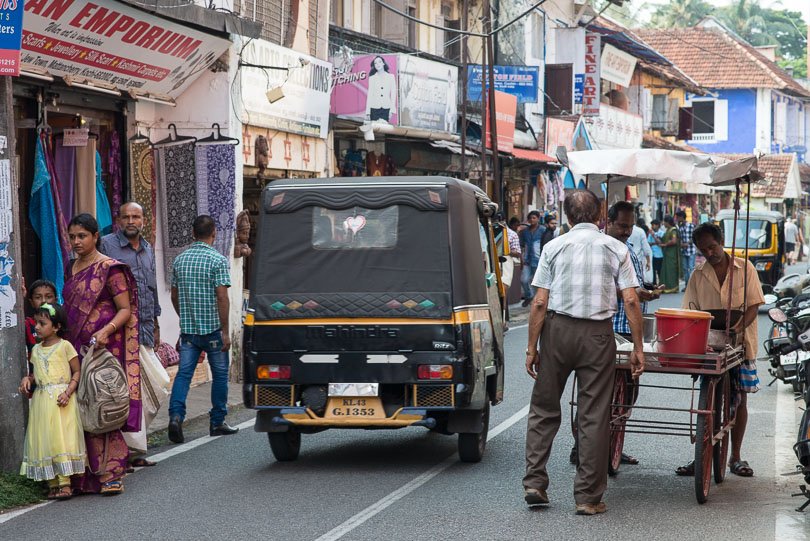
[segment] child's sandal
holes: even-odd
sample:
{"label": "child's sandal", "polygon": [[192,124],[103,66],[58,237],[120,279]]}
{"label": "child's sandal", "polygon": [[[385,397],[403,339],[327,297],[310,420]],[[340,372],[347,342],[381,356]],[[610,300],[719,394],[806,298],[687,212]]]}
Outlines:
{"label": "child's sandal", "polygon": [[63,486],[55,490],[55,499],[60,500],[65,500],[70,499],[73,495],[72,490],[70,486]]}
{"label": "child's sandal", "polygon": [[60,490],[59,487],[51,487],[46,498],[48,500],[53,500],[57,499],[57,495],[58,495]]}
{"label": "child's sandal", "polygon": [[123,493],[123,485],[121,481],[109,481],[111,482],[103,483],[100,490],[100,494],[107,496],[110,495],[117,495]]}

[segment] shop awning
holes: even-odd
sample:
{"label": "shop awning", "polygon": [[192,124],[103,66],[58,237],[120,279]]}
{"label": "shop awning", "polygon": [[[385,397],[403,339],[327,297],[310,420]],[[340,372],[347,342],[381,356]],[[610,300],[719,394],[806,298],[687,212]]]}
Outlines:
{"label": "shop awning", "polygon": [[514,147],[511,154],[518,159],[542,163],[549,163],[558,165],[556,159],[538,150],[534,150],[522,149]]}
{"label": "shop awning", "polygon": [[[96,0],[92,2],[67,2],[58,10],[26,7],[23,28],[21,61],[23,73],[39,79],[62,78],[70,85],[111,94],[118,93],[153,101],[168,102],[177,97],[230,47],[231,41],[112,0]],[[65,28],[56,33],[53,28]]]}

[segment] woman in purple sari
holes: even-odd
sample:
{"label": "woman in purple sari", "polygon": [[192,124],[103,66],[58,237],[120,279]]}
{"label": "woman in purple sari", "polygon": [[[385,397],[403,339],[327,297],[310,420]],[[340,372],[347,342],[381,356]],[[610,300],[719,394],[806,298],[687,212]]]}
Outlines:
{"label": "woman in purple sari", "polygon": [[85,493],[118,494],[124,491],[122,481],[127,465],[128,449],[121,431],[134,432],[140,430],[141,411],[139,347],[137,317],[137,286],[129,267],[100,253],[96,248],[99,235],[97,221],[88,214],[79,214],[69,222],[68,235],[71,246],[78,258],[69,264],[65,272],[64,305],[68,313],[68,330],[66,337],[79,353],[82,362],[81,348],[95,338],[97,346],[104,347],[121,362],[128,376],[130,403],[129,417],[123,428],[103,434],[85,434],[89,466],[83,475],[74,477],[74,490]]}

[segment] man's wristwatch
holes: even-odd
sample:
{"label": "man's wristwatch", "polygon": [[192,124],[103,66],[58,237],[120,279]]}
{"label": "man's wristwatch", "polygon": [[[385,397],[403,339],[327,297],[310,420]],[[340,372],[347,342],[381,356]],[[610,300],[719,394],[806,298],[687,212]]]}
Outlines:
{"label": "man's wristwatch", "polygon": [[532,355],[536,353],[536,349],[535,352],[531,352],[529,348],[527,348],[525,352],[527,356],[528,355]]}

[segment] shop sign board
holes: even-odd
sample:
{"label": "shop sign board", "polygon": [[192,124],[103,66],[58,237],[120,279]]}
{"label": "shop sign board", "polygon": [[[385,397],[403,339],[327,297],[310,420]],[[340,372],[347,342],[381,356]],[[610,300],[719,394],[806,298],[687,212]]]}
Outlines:
{"label": "shop sign board", "polygon": [[[495,90],[514,95],[518,98],[518,103],[538,103],[538,83],[540,79],[540,68],[536,66],[507,66],[497,65],[493,67],[495,82]],[[482,92],[481,79],[482,70],[480,65],[468,65],[467,101],[480,101]]]}
{"label": "shop sign board", "polygon": [[623,110],[603,103],[599,116],[590,118],[586,121],[588,125],[588,131],[596,145],[600,149],[634,149],[641,148],[643,133],[643,124],[641,116]]}
{"label": "shop sign board", "polygon": [[400,55],[398,65],[398,81],[400,101],[400,125],[405,126],[452,133],[456,133],[457,119],[458,68],[453,66],[408,55]]}
{"label": "shop sign board", "polygon": [[545,153],[551,156],[556,156],[557,149],[560,145],[564,147],[569,151],[574,150],[573,140],[574,138],[575,123],[573,122],[557,118],[546,118],[546,138]]}
{"label": "shop sign board", "polygon": [[[515,124],[517,104],[517,97],[513,95],[502,92],[494,91],[497,135],[497,143],[498,151],[507,153],[511,153],[514,147]],[[486,147],[491,149],[490,128],[490,117],[488,113],[486,123],[487,127],[485,136],[486,138]]]}
{"label": "shop sign board", "polygon": [[[42,69],[55,76],[103,82],[125,91],[131,89],[143,92],[174,97],[182,93],[197,77],[230,47],[229,41],[156,16],[113,0],[26,0],[24,6],[25,14],[22,35],[22,63]],[[0,0],[1,4],[10,0]]]}
{"label": "shop sign board", "polygon": [[81,128],[77,129],[63,129],[63,137],[62,146],[67,147],[86,147],[89,139],[89,129],[85,128]]}
{"label": "shop sign board", "polygon": [[0,76],[18,76],[20,71],[21,46],[23,27],[23,0],[0,0]]}
{"label": "shop sign board", "polygon": [[624,87],[628,87],[631,81],[637,61],[635,57],[609,44],[605,44],[601,57],[601,77]]}
{"label": "shop sign board", "polygon": [[586,116],[595,116],[599,114],[600,104],[600,53],[601,39],[600,35],[588,31],[585,36],[585,65],[582,98],[582,114]]}
{"label": "shop sign board", "polygon": [[[340,116],[361,121],[374,120],[383,120],[393,125],[399,125],[399,94],[397,85],[398,55],[394,54],[333,56],[331,60],[334,66],[331,101],[331,113]],[[372,109],[374,109],[374,117],[372,120]]]}
{"label": "shop sign board", "polygon": [[[247,42],[241,55],[243,63],[290,68],[287,71],[241,66],[239,97],[235,100],[237,107],[241,107],[240,120],[245,124],[324,139],[328,136],[328,129],[330,105],[330,86],[332,78],[332,64],[264,40],[254,39]],[[268,100],[267,91],[281,86],[283,97],[272,103]]]}

